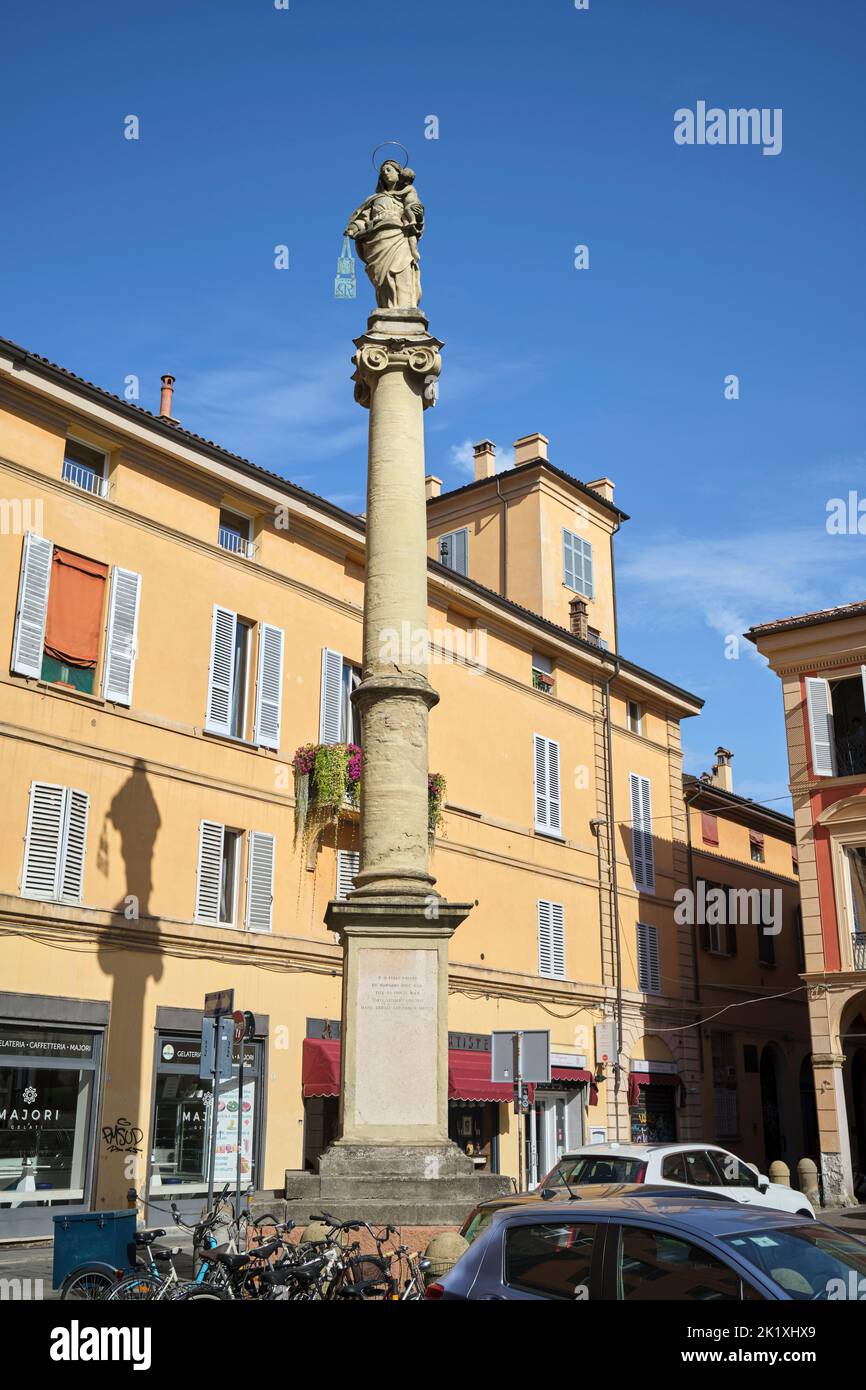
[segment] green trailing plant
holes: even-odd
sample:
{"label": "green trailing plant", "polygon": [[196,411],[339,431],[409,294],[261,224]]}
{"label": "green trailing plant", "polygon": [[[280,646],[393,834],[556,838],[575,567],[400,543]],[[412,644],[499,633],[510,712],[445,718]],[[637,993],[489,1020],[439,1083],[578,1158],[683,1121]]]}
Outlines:
{"label": "green trailing plant", "polygon": [[[362,751],[356,744],[306,744],[298,748],[292,760],[295,782],[296,815],[295,838],[308,847],[331,824],[337,829],[347,810],[359,808],[362,776]],[[428,830],[431,842],[441,827],[446,793],[446,781],[441,773],[428,774]]]}

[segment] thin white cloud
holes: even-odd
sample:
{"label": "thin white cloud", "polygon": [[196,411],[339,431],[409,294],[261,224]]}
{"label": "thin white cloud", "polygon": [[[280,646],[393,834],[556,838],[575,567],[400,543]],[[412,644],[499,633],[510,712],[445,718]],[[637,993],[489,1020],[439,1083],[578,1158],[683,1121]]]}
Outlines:
{"label": "thin white cloud", "polygon": [[[753,624],[866,597],[864,570],[866,539],[828,535],[822,527],[787,529],[780,527],[724,536],[702,534],[664,536],[640,545],[623,543],[617,560],[624,610],[644,628],[677,629],[685,633],[698,622],[725,638],[741,636]],[[741,642],[739,649],[763,664],[763,659],[750,642]]]}
{"label": "thin white cloud", "polygon": [[[475,441],[467,437],[459,444],[450,446],[449,455],[450,466],[474,478],[474,455],[473,450]],[[514,449],[507,446],[496,445],[496,473],[502,472],[513,467],[514,461]]]}

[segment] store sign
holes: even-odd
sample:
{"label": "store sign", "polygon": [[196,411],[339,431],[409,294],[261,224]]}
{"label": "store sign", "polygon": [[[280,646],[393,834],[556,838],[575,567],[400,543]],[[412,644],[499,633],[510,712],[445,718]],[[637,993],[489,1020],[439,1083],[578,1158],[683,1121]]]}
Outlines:
{"label": "store sign", "polygon": [[[201,1037],[166,1036],[161,1035],[157,1052],[160,1068],[170,1068],[198,1073],[201,1060]],[[258,1048],[248,1041],[244,1049],[244,1068],[257,1068],[259,1059]],[[240,1047],[236,1044],[233,1048],[233,1063],[237,1068],[240,1058]]]}
{"label": "store sign", "polygon": [[448,1046],[450,1050],[481,1052],[490,1053],[491,1049],[491,1040],[490,1035],[476,1035],[457,1032],[448,1032]]}
{"label": "store sign", "polygon": [[21,1090],[14,1104],[0,1106],[0,1127],[13,1131],[39,1129],[46,1125],[57,1126],[60,1122],[61,1113],[58,1108],[38,1106],[38,1089],[32,1085],[27,1085]]}
{"label": "store sign", "polygon": [[57,1059],[90,1060],[93,1056],[94,1038],[92,1034],[69,1032],[61,1030],[33,1029],[0,1024],[0,1052],[14,1054],[17,1060],[23,1057],[48,1057]]}

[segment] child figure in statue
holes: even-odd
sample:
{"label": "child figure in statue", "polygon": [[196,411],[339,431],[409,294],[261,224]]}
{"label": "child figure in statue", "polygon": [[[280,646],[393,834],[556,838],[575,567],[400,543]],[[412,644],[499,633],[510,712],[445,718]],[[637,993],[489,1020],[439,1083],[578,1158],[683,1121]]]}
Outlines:
{"label": "child figure in statue", "polygon": [[418,308],[421,300],[420,264],[418,244],[424,230],[424,210],[414,186],[414,171],[388,159],[381,166],[376,191],[355,210],[344,233],[355,241],[358,255],[365,265],[368,276],[375,289],[377,306],[381,308]]}

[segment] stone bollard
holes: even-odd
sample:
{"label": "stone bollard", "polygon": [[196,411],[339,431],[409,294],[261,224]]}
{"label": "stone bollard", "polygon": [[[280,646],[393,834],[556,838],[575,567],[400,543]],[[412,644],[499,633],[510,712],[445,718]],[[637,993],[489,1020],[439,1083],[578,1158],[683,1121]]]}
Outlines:
{"label": "stone bollard", "polygon": [[819,1208],[821,1204],[817,1165],[809,1158],[802,1158],[797,1166],[799,1189],[813,1208]]}
{"label": "stone bollard", "polygon": [[776,1160],[770,1165],[769,1174],[770,1183],[775,1183],[790,1188],[791,1184],[790,1179],[790,1171],[787,1165],[781,1160]]}
{"label": "stone bollard", "polygon": [[426,1282],[431,1283],[449,1272],[469,1247],[468,1242],[456,1232],[444,1231],[434,1236],[427,1245],[425,1256],[430,1262],[430,1268],[426,1273]]}

